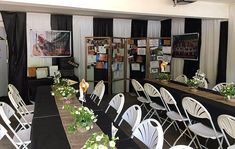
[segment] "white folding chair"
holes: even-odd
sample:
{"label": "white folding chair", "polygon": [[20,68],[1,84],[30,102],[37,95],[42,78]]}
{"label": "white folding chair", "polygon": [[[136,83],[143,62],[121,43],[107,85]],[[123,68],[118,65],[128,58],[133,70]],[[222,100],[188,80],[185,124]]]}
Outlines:
{"label": "white folding chair", "polygon": [[169,149],[194,149],[192,147],[184,145],[175,145],[177,146],[173,146]]}
{"label": "white folding chair", "polygon": [[[186,126],[184,127],[187,128],[187,126],[185,122],[189,121],[188,120],[187,118],[182,115],[177,105],[177,103],[174,98],[165,88],[161,87],[160,90],[161,96],[162,94],[162,99],[164,100],[167,110],[167,114],[166,112],[167,117],[165,121],[163,122],[162,126],[167,122],[168,122],[169,119],[170,121],[170,123],[164,131],[164,135],[166,132],[172,125],[179,130],[181,134],[185,134],[183,133],[188,129],[185,129],[185,131],[182,131],[179,127],[177,122],[184,122],[182,123]],[[174,106],[176,110],[176,111],[171,110],[170,105]],[[166,143],[170,146],[171,146],[169,142],[165,139]],[[176,144],[178,140],[178,139],[173,143]]]}
{"label": "white folding chair", "polygon": [[93,92],[91,93],[90,98],[93,100],[94,97],[97,96],[97,89],[99,86],[99,85],[103,84],[103,80],[102,80],[98,82],[95,87]]}
{"label": "white folding chair", "polygon": [[25,108],[26,112],[21,112],[23,111],[18,109],[20,109],[16,102],[15,102],[14,98],[17,98],[13,96],[15,95],[13,94],[9,91],[8,94],[8,96],[13,106],[16,110],[18,114],[19,114],[24,121],[22,122],[25,123],[31,124],[32,123],[33,115],[33,114],[28,111],[27,112],[27,108],[26,110]]}
{"label": "white folding chair", "polygon": [[188,79],[186,75],[183,74],[178,76],[173,80],[175,81],[183,83],[186,83]]}
{"label": "white folding chair", "polygon": [[116,110],[117,114],[114,120],[114,122],[116,121],[120,113],[121,112],[124,105],[125,99],[125,97],[123,93],[118,93],[120,94],[115,95],[111,100],[109,103],[109,104],[105,112],[106,114],[107,112],[110,107],[110,106],[114,108]]}
{"label": "white folding chair", "polygon": [[[194,133],[194,136],[189,144],[190,145],[196,139],[201,148],[201,144],[197,136],[200,136],[207,139],[206,144],[209,138],[210,139],[217,140],[219,144],[219,148],[223,149],[222,148],[221,143],[223,140],[223,134],[217,131],[216,130],[210,114],[204,106],[200,103],[194,99],[190,97],[184,97],[182,100],[182,105],[188,119],[189,119],[189,123],[188,127],[190,131]],[[209,127],[199,122],[193,123],[192,122],[189,117],[189,114],[194,117],[201,119],[207,119],[210,121],[211,127]],[[220,140],[221,137],[221,142]]]}
{"label": "white folding chair", "polygon": [[[31,132],[31,128],[29,125],[28,128],[24,127],[26,126],[22,124],[19,118],[15,115],[15,111],[8,105],[2,102],[0,102],[0,114],[3,120],[12,133],[13,133],[14,137],[12,139],[15,143],[18,146],[15,148],[23,148],[28,149],[27,145],[31,143],[30,136]],[[9,120],[13,115],[18,122],[21,127],[22,128],[18,129],[16,127],[15,131],[11,125],[11,121]]]}
{"label": "white folding chair", "polygon": [[93,98],[93,100],[95,103],[97,98],[98,100],[97,106],[98,105],[99,106],[102,99],[104,95],[105,91],[105,84],[103,83],[101,83],[97,88]]}
{"label": "white folding chair", "polygon": [[162,127],[158,121],[154,119],[147,119],[143,121],[137,126],[132,135],[132,138],[136,138],[144,144],[150,149],[162,149],[163,147],[163,141],[164,139]]}
{"label": "white folding chair", "polygon": [[225,83],[220,83],[216,85],[211,89],[218,92],[220,92],[221,89],[223,89],[221,88],[227,84],[228,83],[223,82]]}
{"label": "white folding chair", "polygon": [[[145,83],[144,85],[144,89],[146,93],[147,97],[150,102],[150,106],[151,108],[144,118],[142,119],[145,119],[152,111],[152,113],[149,118],[150,118],[155,114],[156,114],[158,118],[160,123],[162,123],[161,121],[161,117],[159,115],[157,111],[164,111],[166,110],[164,101],[163,100],[159,91],[152,85],[148,83]],[[162,102],[163,106],[160,105],[155,102],[154,103],[151,99],[151,97],[156,98],[160,98],[161,102]]]}
{"label": "white folding chair", "polygon": [[208,83],[206,79],[204,79],[199,83],[199,87],[204,88],[206,88],[207,90],[208,86]]}
{"label": "white folding chair", "polygon": [[34,105],[26,105],[22,98],[21,97],[19,93],[19,92],[14,85],[10,84],[8,86],[10,92],[14,95],[14,99],[17,104],[18,106],[19,104],[19,110],[23,113],[29,112],[32,113],[34,112]]}
{"label": "white folding chair", "polygon": [[[229,115],[223,114],[219,116],[217,120],[222,133],[223,133],[225,139],[228,146],[228,148],[226,149],[233,149],[235,148],[235,144],[231,145],[226,135],[227,133],[228,135],[234,139],[235,139],[235,129],[234,131],[235,125],[235,117]],[[224,133],[226,132],[226,134]]]}
{"label": "white folding chair", "polygon": [[[149,111],[145,104],[151,103],[150,102],[148,99],[145,91],[141,84],[136,80],[134,79],[131,80],[132,85],[135,90],[138,97],[137,96],[137,100],[138,100],[142,103],[140,107],[144,106],[147,111]],[[143,96],[139,93],[142,92],[144,96]]]}
{"label": "white folding chair", "polygon": [[141,121],[142,111],[141,112],[141,107],[138,105],[134,105],[130,107],[124,112],[124,115],[123,113],[122,118],[118,125],[119,127],[122,123],[124,119],[126,123],[127,122],[132,128],[132,131],[138,126]]}

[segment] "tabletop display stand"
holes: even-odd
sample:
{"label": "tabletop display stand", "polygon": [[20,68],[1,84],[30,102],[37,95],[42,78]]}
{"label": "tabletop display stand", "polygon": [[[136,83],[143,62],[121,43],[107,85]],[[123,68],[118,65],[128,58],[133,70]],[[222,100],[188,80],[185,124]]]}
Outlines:
{"label": "tabletop display stand", "polygon": [[168,73],[172,72],[171,71],[170,65],[172,56],[171,55],[171,38],[167,38],[163,37],[165,38],[149,38],[147,39],[146,64],[146,78],[154,79],[158,78],[159,71],[160,72],[162,72],[161,65],[163,62],[167,62],[167,65],[165,70],[163,71]]}

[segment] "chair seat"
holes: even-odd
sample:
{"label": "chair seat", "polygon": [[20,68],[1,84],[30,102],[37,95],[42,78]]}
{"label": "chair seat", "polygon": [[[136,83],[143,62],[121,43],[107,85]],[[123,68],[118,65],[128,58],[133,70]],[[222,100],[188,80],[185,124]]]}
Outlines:
{"label": "chair seat", "polygon": [[[35,112],[34,111],[34,105],[26,105],[25,108],[31,113]],[[19,112],[25,112],[21,110],[23,109],[21,108],[19,108]]]}
{"label": "chair seat", "polygon": [[226,149],[235,149],[235,144],[230,146]]}
{"label": "chair seat", "polygon": [[[209,127],[204,125],[205,124],[199,123],[195,123],[197,124],[190,125],[188,128],[194,133],[202,137],[207,138],[216,139],[216,135],[213,129]],[[218,137],[218,138],[223,137],[222,133],[218,132],[217,131]]]}
{"label": "chair seat", "polygon": [[28,115],[24,115],[24,118],[23,120],[23,118],[20,118],[20,122],[24,124],[27,122],[24,121],[25,118],[26,121],[31,124],[32,123],[33,115],[34,114],[26,114]]}
{"label": "chair seat", "polygon": [[153,109],[160,110],[166,110],[164,107],[156,103],[152,102],[151,101],[150,105]]}
{"label": "chair seat", "polygon": [[173,146],[169,149],[194,149],[192,147],[184,145],[179,145],[175,146]]}
{"label": "chair seat", "polygon": [[168,117],[172,120],[179,121],[186,121],[189,120],[185,117],[183,116],[182,118],[177,112],[173,111],[168,112],[166,113]]}
{"label": "chair seat", "polygon": [[139,102],[149,103],[149,101],[145,98],[141,96],[136,98],[138,99],[137,100],[141,101]]}
{"label": "chair seat", "polygon": [[[30,138],[31,130],[29,127],[28,129],[20,130],[16,132],[20,139],[26,144],[32,143],[31,142]],[[15,135],[13,138],[13,140],[17,145],[21,145],[22,144]]]}

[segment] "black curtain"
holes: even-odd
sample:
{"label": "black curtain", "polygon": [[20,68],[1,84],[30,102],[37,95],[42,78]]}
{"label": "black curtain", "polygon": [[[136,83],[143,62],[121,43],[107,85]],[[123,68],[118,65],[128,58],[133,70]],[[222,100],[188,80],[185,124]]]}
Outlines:
{"label": "black curtain", "polygon": [[147,37],[147,20],[134,20],[133,18],[131,28],[131,37]]}
{"label": "black curtain", "polygon": [[9,73],[8,80],[9,78],[9,83],[13,84],[19,91],[19,92],[23,99],[26,103],[29,103],[28,99],[27,84],[27,45],[26,40],[27,42],[26,31],[26,13],[22,12],[1,12],[7,36],[8,45],[9,49]]}
{"label": "black curtain", "polygon": [[172,20],[170,19],[165,20],[161,21],[161,37],[171,37],[171,24]]}
{"label": "black curtain", "polygon": [[[51,28],[52,30],[56,30],[71,31],[71,53],[72,51],[71,55],[73,58],[73,28],[72,15],[64,15],[52,14],[51,17]],[[53,58],[52,60],[52,64],[55,65],[59,65],[59,68],[60,69],[62,69],[63,66],[60,65],[61,64],[69,60],[69,58]],[[72,65],[71,67],[70,65],[71,69],[73,69]]]}
{"label": "black curtain", "polygon": [[183,72],[188,78],[192,78],[195,74],[195,73],[199,68],[200,56],[201,40],[201,19],[195,19],[189,18],[185,18],[185,33],[199,33],[199,41],[198,46],[199,44],[198,49],[199,47],[198,52],[198,61],[188,60],[184,60],[184,67]]}
{"label": "black curtain", "polygon": [[93,21],[93,33],[94,37],[112,37],[113,35],[113,19],[107,18],[94,18]]}
{"label": "black curtain", "polygon": [[221,22],[220,31],[220,35],[219,52],[218,64],[217,73],[217,78],[216,82],[217,84],[222,82],[226,82],[226,74],[227,58],[227,47],[228,43],[227,45],[228,39],[228,21],[223,21],[225,22]]}

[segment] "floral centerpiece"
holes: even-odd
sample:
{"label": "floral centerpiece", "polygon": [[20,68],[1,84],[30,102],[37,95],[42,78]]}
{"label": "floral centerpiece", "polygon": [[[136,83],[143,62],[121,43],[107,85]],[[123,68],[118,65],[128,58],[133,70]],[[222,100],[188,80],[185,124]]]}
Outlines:
{"label": "floral centerpiece", "polygon": [[159,75],[159,80],[166,80],[166,81],[170,80],[170,74],[166,72],[160,72]]}
{"label": "floral centerpiece", "polygon": [[87,140],[85,144],[82,148],[83,149],[116,149],[115,145],[116,145],[115,141],[119,139],[114,137],[110,140],[109,141],[109,137],[106,135],[102,133],[93,133],[91,137]]}
{"label": "floral centerpiece", "polygon": [[235,87],[233,83],[229,83],[231,84],[227,84],[222,87],[220,91],[220,93],[224,96],[229,100],[235,96]]}
{"label": "floral centerpiece", "polygon": [[199,84],[200,84],[200,80],[193,78],[195,79],[190,79],[185,83],[191,88],[198,88]]}
{"label": "floral centerpiece", "polygon": [[64,108],[65,110],[69,111],[73,118],[74,119],[74,123],[70,124],[67,128],[68,132],[72,133],[76,131],[76,130],[81,131],[85,130],[89,130],[93,128],[93,123],[97,121],[97,116],[94,115],[94,112],[86,107],[79,107],[69,105],[65,105]]}
{"label": "floral centerpiece", "polygon": [[56,88],[55,87],[54,91],[51,92],[52,96],[57,96],[62,97],[67,100],[67,99],[71,99],[70,98],[78,93],[78,89],[77,91],[74,87],[70,86],[60,86]]}

